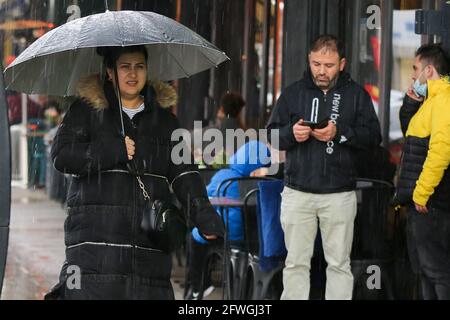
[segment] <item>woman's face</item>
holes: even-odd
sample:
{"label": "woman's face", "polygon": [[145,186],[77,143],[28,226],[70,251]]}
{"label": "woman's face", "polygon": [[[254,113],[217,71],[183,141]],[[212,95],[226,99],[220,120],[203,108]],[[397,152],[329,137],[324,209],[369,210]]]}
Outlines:
{"label": "woman's face", "polygon": [[[133,99],[138,96],[145,85],[147,80],[147,65],[145,59],[144,54],[137,52],[133,53],[126,53],[121,55],[117,61],[117,67],[119,83],[120,92],[122,99]],[[108,69],[107,71],[115,86],[115,78],[113,69]]]}

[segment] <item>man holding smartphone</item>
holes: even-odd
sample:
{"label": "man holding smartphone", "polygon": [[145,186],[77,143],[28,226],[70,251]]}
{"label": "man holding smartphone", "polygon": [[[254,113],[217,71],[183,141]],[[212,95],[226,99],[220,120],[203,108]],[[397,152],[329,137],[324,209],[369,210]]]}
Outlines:
{"label": "man holding smartphone", "polygon": [[[333,35],[321,35],[312,43],[309,58],[309,69],[303,78],[286,88],[278,100],[268,125],[268,130],[279,129],[279,149],[288,151],[285,166],[285,187],[282,194],[281,215],[280,219],[285,235],[285,241],[288,252],[283,273],[284,290],[281,299],[308,299],[310,288],[310,264],[319,223],[327,267],[326,299],[351,299],[353,290],[353,277],[350,266],[350,256],[353,238],[353,229],[357,208],[354,158],[358,150],[373,148],[381,143],[380,126],[370,97],[364,89],[353,81],[344,70],[346,62],[343,45]],[[323,129],[309,123],[320,123],[324,119],[329,119]]]}

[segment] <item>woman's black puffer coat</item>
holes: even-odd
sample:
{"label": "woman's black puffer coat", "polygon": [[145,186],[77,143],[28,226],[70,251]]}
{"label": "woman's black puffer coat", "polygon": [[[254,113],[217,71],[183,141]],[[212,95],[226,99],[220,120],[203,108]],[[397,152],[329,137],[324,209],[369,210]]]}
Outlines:
{"label": "woman's black puffer coat", "polygon": [[[144,199],[135,174],[139,174],[151,198],[170,201],[174,193],[183,206],[189,206],[190,220],[202,233],[223,236],[223,223],[208,202],[204,184],[194,165],[190,164],[175,165],[171,160],[171,153],[175,142],[171,141],[172,132],[178,128],[177,118],[160,105],[172,105],[177,97],[172,87],[161,83],[149,84],[144,88],[145,109],[131,119],[123,112],[125,134],[136,142],[136,153],[133,160],[129,163],[121,130],[118,104],[111,82],[103,84],[96,75],[81,81],[78,87],[79,97],[70,108],[61,125],[53,143],[51,155],[57,170],[74,176],[67,197],[68,214],[65,224],[66,259],[58,283],[46,298],[75,299],[174,299],[170,281],[171,271],[171,256],[151,241],[140,228]],[[81,271],[81,279],[75,279],[77,269]]]}

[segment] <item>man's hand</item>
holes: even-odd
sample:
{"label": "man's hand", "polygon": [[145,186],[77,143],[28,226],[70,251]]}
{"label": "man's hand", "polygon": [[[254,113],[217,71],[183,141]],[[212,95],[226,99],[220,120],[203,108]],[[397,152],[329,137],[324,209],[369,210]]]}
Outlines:
{"label": "man's hand", "polygon": [[295,138],[297,142],[303,142],[309,139],[310,135],[312,131],[310,127],[301,125],[303,124],[303,119],[300,119],[293,127],[293,133]]}
{"label": "man's hand", "polygon": [[414,92],[411,86],[407,91],[406,94],[412,99],[419,102],[423,102],[424,98],[422,97],[418,97]]}
{"label": "man's hand", "polygon": [[134,155],[135,155],[135,143],[132,139],[127,136],[125,137],[125,141],[127,152],[128,160],[132,160]]}
{"label": "man's hand", "polygon": [[420,213],[424,214],[428,213],[428,210],[426,206],[423,206],[416,203],[414,203],[415,205],[416,212],[417,211]]}
{"label": "man's hand", "polygon": [[209,235],[203,234],[203,237],[208,240],[216,240],[218,237],[215,235]]}
{"label": "man's hand", "polygon": [[335,138],[337,129],[333,121],[328,121],[328,126],[322,129],[315,129],[311,132],[312,136],[318,140],[323,142],[327,142],[331,141]]}
{"label": "man's hand", "polygon": [[251,172],[250,176],[253,177],[263,177],[268,175],[268,173],[269,169],[267,167],[263,167],[258,169],[257,169],[252,172]]}

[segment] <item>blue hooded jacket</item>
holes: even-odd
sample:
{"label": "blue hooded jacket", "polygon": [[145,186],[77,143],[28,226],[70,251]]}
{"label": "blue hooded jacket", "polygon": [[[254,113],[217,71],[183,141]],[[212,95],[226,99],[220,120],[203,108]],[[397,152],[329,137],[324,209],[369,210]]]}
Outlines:
{"label": "blue hooded jacket", "polygon": [[[229,158],[229,168],[219,170],[212,178],[210,183],[207,187],[208,197],[214,197],[218,196],[239,199],[239,190],[237,182],[233,182],[227,189],[226,195],[224,192],[224,187],[221,188],[221,195],[217,194],[217,189],[223,181],[230,178],[247,177],[255,170],[270,165],[270,152],[268,148],[264,143],[255,140],[249,142],[241,147],[236,153]],[[229,208],[228,211],[228,240],[233,241],[238,241],[243,240],[243,224],[240,208]],[[196,227],[192,231],[193,237],[197,242],[205,244],[209,242],[201,237]],[[220,208],[216,207],[217,212],[220,214]]]}

